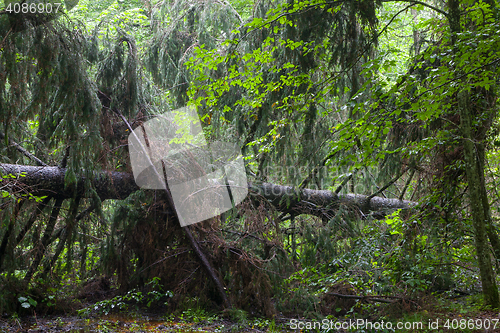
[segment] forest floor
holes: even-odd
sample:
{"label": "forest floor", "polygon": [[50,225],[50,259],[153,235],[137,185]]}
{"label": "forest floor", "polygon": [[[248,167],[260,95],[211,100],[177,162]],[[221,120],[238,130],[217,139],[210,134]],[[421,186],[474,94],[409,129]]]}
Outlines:
{"label": "forest floor", "polygon": [[[67,317],[55,316],[40,318],[34,316],[12,320],[0,320],[0,332],[77,332],[81,333],[100,332],[173,332],[180,333],[203,332],[266,332],[267,328],[262,329],[248,327],[250,326],[224,320],[210,322],[188,323],[178,321],[172,321],[159,318],[152,318],[146,316],[142,318],[132,318],[125,315],[103,315],[103,316],[84,319],[77,317]],[[280,328],[278,332],[283,332],[287,331]]]}
{"label": "forest floor", "polygon": [[124,332],[170,332],[180,333],[203,332],[209,333],[216,332],[291,332],[295,331],[286,328],[287,323],[283,320],[277,324],[273,321],[270,328],[266,320],[242,323],[226,320],[215,320],[195,322],[190,323],[179,320],[166,320],[165,318],[144,316],[139,318],[136,316],[131,317],[125,314],[117,315],[105,315],[84,319],[77,316],[66,317],[64,316],[51,316],[42,318],[34,316],[20,318],[0,319],[0,332],[76,332],[80,333],[101,332]]}
{"label": "forest floor", "polygon": [[[83,318],[76,316],[46,316],[41,318],[34,315],[29,317],[0,319],[0,332],[76,332],[80,333],[101,332],[115,333],[142,332],[170,332],[180,333],[203,332],[207,333],[224,332],[267,332],[271,333],[282,332],[500,332],[500,313],[493,311],[483,311],[472,314],[464,315],[457,313],[435,313],[431,314],[424,311],[423,313],[413,313],[399,321],[411,328],[407,329],[397,329],[395,325],[398,321],[392,321],[392,329],[374,329],[379,321],[372,321],[373,329],[353,326],[347,329],[336,329],[332,327],[328,329],[307,329],[305,325],[303,329],[292,329],[289,319],[283,318],[270,321],[265,319],[256,319],[243,322],[237,322],[218,318],[196,322],[188,322],[179,318],[171,319],[135,314],[131,316],[127,314],[120,314],[93,316],[89,318]],[[347,328],[349,323],[354,321],[344,318],[339,318],[338,323],[344,323]],[[304,319],[301,324],[306,325],[311,322]],[[439,322],[438,326],[430,327],[430,325]],[[317,322],[324,324],[325,320],[318,320]],[[414,326],[420,322],[422,326]],[[472,329],[466,326],[472,324]]]}
{"label": "forest floor", "polygon": [[[96,313],[97,303],[86,303],[87,308],[78,311],[70,310],[66,314],[54,315],[39,315],[34,310],[30,316],[5,315],[0,320],[0,332],[76,332],[80,333],[101,332],[113,333],[144,332],[172,332],[180,333],[203,332],[207,333],[224,332],[266,332],[270,333],[287,332],[409,332],[500,332],[500,312],[482,309],[478,304],[478,295],[456,298],[430,296],[425,299],[418,308],[404,310],[402,306],[389,306],[385,304],[370,304],[366,303],[355,311],[339,316],[318,317],[317,319],[292,319],[278,315],[274,319],[258,318],[248,318],[246,312],[239,310],[231,310],[215,314],[211,314],[199,308],[192,309],[178,313],[165,315],[165,311],[150,313],[143,308],[136,308],[132,311],[124,311],[108,314]],[[317,329],[312,329],[311,325],[318,325]]]}

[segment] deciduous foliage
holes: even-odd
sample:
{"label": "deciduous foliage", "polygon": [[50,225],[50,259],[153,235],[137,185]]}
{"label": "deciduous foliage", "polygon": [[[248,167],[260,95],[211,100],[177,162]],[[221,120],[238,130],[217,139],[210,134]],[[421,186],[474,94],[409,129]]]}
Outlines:
{"label": "deciduous foliage", "polygon": [[[496,213],[490,205],[496,185],[488,174],[488,161],[497,132],[498,33],[498,3],[450,0],[445,6],[424,2],[402,1],[257,1],[250,6],[238,1],[105,1],[97,3],[81,0],[68,14],[46,20],[0,11],[0,93],[2,197],[0,216],[0,309],[19,310],[18,297],[27,294],[34,300],[65,282],[105,276],[122,292],[138,287],[146,288],[159,277],[164,290],[173,290],[172,307],[186,305],[190,296],[209,306],[223,306],[225,291],[232,304],[251,313],[309,315],[314,311],[340,315],[346,309],[332,310],[341,293],[363,293],[373,296],[396,292],[400,301],[430,291],[475,288],[475,276],[479,273],[486,306],[500,306],[494,272],[500,255]],[[217,218],[195,225],[188,234],[179,227],[165,192],[140,190],[133,181],[127,147],[128,126],[136,127],[162,111],[188,105],[196,105],[207,140],[236,141],[242,148],[253,194],[238,207]],[[400,31],[395,22],[411,22],[411,41],[397,51],[387,38]],[[201,267],[193,248],[198,245],[206,256],[213,280]]]}

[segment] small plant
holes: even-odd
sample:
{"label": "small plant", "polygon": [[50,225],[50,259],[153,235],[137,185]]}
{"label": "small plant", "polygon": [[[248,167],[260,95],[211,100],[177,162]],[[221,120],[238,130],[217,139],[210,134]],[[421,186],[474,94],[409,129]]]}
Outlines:
{"label": "small plant", "polygon": [[252,329],[256,328],[260,329],[264,329],[264,328],[269,326],[271,321],[269,319],[263,318],[254,318],[251,323],[251,327]]}
{"label": "small plant", "polygon": [[49,295],[49,296],[43,299],[42,302],[46,304],[46,306],[51,307],[55,306],[56,305],[55,300],[55,296],[51,295]]}
{"label": "small plant", "polygon": [[269,325],[268,330],[269,333],[275,333],[279,332],[276,325],[274,318]]}
{"label": "small plant", "polygon": [[90,316],[91,312],[92,312],[92,308],[88,307],[86,308],[85,308],[78,310],[77,311],[78,316],[82,317],[86,317]]}
{"label": "small plant", "polygon": [[[159,278],[154,278],[148,284],[152,290],[145,294],[142,292],[134,289],[121,296],[117,296],[111,299],[101,301],[96,303],[91,307],[78,310],[78,315],[83,316],[88,316],[92,311],[96,311],[98,313],[107,315],[111,312],[118,310],[119,311],[125,311],[129,309],[129,305],[135,304],[138,308],[140,304],[144,304],[149,308],[153,303],[158,302],[164,297],[170,298],[174,296],[171,291],[163,292],[162,287],[159,283]],[[168,301],[163,303],[167,305]]]}
{"label": "small plant", "polygon": [[27,309],[31,307],[35,308],[37,306],[38,302],[31,297],[29,296],[26,297],[22,296],[18,298],[18,300],[21,304],[22,307]]}
{"label": "small plant", "polygon": [[58,317],[56,320],[56,326],[60,328],[64,326],[65,323],[64,322],[61,317]]}
{"label": "small plant", "polygon": [[247,322],[248,315],[246,311],[239,309],[228,309],[224,311],[227,313],[227,314],[231,319],[232,320],[240,324],[246,324]]}
{"label": "small plant", "polygon": [[204,321],[209,317],[206,312],[206,311],[200,308],[195,308],[197,309],[189,309],[185,311],[181,314],[181,319],[187,322],[199,323],[200,322]]}
{"label": "small plant", "polygon": [[[147,293],[147,297],[148,301],[146,305],[147,305],[148,309],[154,302],[159,302],[162,297],[166,296],[170,298],[173,297],[173,293],[171,291],[163,292],[163,288],[161,284],[160,283],[160,278],[158,277],[154,277],[151,281],[146,284],[152,289],[152,290]],[[167,301],[163,304],[167,305]]]}
{"label": "small plant", "polygon": [[78,315],[83,316],[89,316],[92,311],[96,311],[97,313],[102,314],[108,315],[112,311],[116,309],[121,310],[128,310],[128,305],[124,301],[124,297],[120,296],[117,296],[109,300],[105,300],[95,303],[93,306],[79,310],[78,311]]}

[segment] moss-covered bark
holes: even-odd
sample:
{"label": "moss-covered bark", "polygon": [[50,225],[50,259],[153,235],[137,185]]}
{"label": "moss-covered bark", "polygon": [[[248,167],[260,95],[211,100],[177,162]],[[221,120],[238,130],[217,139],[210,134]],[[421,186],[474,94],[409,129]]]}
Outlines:
{"label": "moss-covered bark", "polygon": [[[480,115],[490,110],[474,109],[472,103],[469,92],[465,89],[458,93],[458,109],[461,121],[460,126],[463,138],[464,156],[468,186],[468,191],[471,208],[471,212],[475,235],[475,243],[479,266],[484,297],[485,304],[497,309],[500,305],[499,295],[492,266],[488,241],[487,234],[491,219],[484,176],[484,155],[479,152],[478,146],[482,145],[481,138],[479,140],[473,135],[477,130],[477,125],[473,124],[473,118],[475,114]],[[448,4],[449,8],[448,18],[452,35],[452,41],[455,53],[458,58],[458,48],[456,43],[457,35],[462,32],[462,27],[460,21],[460,1],[456,0],[450,0]],[[456,75],[460,75],[459,70],[457,70]]]}
{"label": "moss-covered bark", "polygon": [[[307,214],[321,216],[327,211],[335,210],[342,204],[354,207],[358,207],[360,211],[366,214],[372,211],[381,211],[411,208],[415,203],[407,200],[391,199],[355,194],[338,195],[328,190],[299,189],[294,187],[268,183],[248,184],[252,195],[261,195],[272,203],[280,212],[294,212],[294,215]],[[66,169],[57,167],[44,167],[8,164],[0,164],[0,172],[17,176],[17,178],[10,180],[9,186],[11,191],[25,191],[35,195],[62,198],[72,198],[76,189],[78,196],[85,197],[90,193],[85,193],[83,183],[83,177],[77,182],[78,186],[75,190],[65,188],[64,180]],[[97,193],[101,200],[110,199],[123,199],[140,188],[135,183],[132,173],[103,171],[96,174],[91,181]]]}

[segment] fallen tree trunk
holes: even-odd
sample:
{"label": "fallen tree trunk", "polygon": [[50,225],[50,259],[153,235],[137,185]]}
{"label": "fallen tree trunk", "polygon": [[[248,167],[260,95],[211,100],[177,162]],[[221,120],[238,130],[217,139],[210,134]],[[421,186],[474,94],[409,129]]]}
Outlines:
{"label": "fallen tree trunk", "polygon": [[372,211],[386,211],[398,209],[407,209],[417,204],[408,200],[391,199],[379,197],[371,197],[367,195],[354,194],[340,195],[328,190],[300,189],[296,187],[286,186],[267,183],[263,183],[257,185],[249,184],[249,188],[253,193],[258,193],[270,201],[277,210],[291,215],[308,214],[319,216],[326,215],[338,209],[340,205],[344,205],[356,208],[363,214],[367,214]]}
{"label": "fallen tree trunk", "polygon": [[[36,196],[45,196],[59,198],[72,198],[75,190],[78,197],[87,197],[90,195],[84,191],[84,177],[79,177],[76,187],[65,188],[64,180],[66,172],[66,168],[18,165],[10,164],[0,164],[0,171],[5,175],[13,174],[17,178],[6,178],[2,184],[4,191],[7,187],[10,192],[19,192],[30,193]],[[135,182],[133,175],[129,173],[109,171],[103,171],[94,175],[91,181],[95,189],[101,200],[110,199],[125,199],[128,195],[140,189]],[[5,184],[5,180],[8,180],[8,184]]]}
{"label": "fallen tree trunk", "polygon": [[[250,195],[259,195],[269,200],[278,211],[296,216],[302,214],[308,214],[318,216],[328,216],[342,205],[354,208],[363,214],[367,214],[372,211],[384,211],[410,208],[416,204],[410,201],[377,197],[371,197],[366,195],[352,194],[342,195],[326,190],[301,189],[293,187],[267,183],[258,184],[249,183]],[[59,198],[72,198],[75,190],[79,197],[89,196],[84,190],[84,177],[80,177],[75,188],[65,188],[64,180],[66,169],[57,167],[47,167],[5,164],[0,164],[0,171],[5,175],[11,174],[16,178],[6,178],[2,183],[2,189],[12,192],[21,192],[30,193],[36,196],[45,196]],[[101,200],[110,199],[124,199],[129,195],[139,189],[132,174],[123,172],[103,171],[99,173],[95,173],[91,181]]]}

